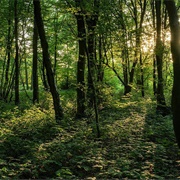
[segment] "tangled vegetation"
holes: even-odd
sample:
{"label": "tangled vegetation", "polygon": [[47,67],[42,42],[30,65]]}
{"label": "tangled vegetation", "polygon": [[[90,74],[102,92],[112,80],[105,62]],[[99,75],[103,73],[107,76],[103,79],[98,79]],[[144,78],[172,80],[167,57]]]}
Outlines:
{"label": "tangled vegetation", "polygon": [[3,179],[9,178],[14,179],[43,179],[47,178],[52,179],[125,179],[175,179],[180,178],[180,160],[178,148],[176,144],[172,124],[172,119],[171,115],[164,117],[155,113],[155,103],[150,99],[123,99],[110,104],[106,103],[100,110],[100,123],[101,137],[97,139],[93,121],[93,117],[85,118],[81,120],[71,118],[73,116],[75,103],[72,99],[71,92],[63,103],[68,114],[61,123],[61,125],[57,125],[54,120],[53,110],[51,108],[51,99],[47,97],[45,101],[36,106],[31,106],[26,103],[18,108],[13,105],[1,103],[0,128],[0,177]]}

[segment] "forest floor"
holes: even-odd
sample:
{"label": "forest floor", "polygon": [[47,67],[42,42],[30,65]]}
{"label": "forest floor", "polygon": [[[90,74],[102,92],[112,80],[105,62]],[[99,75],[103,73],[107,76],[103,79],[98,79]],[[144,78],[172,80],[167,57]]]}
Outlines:
{"label": "forest floor", "polygon": [[74,96],[69,93],[68,98],[64,95],[62,99],[65,115],[64,119],[59,126],[55,122],[51,99],[46,96],[45,100],[38,105],[34,106],[24,103],[17,108],[13,105],[0,102],[0,178],[5,179],[92,179],[180,179],[180,152],[176,144],[172,124],[172,116],[170,115],[164,117],[156,114],[155,107],[155,102],[149,98],[143,99],[122,99],[118,101],[110,100],[100,106],[100,124],[101,137],[96,139],[96,130],[93,116],[79,120],[73,118],[75,111],[75,103]]}

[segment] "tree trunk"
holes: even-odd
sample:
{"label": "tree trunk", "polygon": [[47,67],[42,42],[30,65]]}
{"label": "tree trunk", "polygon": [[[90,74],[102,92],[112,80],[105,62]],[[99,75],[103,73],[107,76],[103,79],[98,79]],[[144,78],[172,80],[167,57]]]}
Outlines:
{"label": "tree trunk", "polygon": [[[153,55],[153,93],[155,97],[157,93],[157,89],[156,80],[157,80],[156,75],[156,68],[157,70],[156,62],[156,58],[154,54]],[[151,4],[152,14],[153,28],[155,32],[156,29],[156,25],[155,21],[156,23],[155,18],[155,0],[152,0]],[[156,36],[154,32],[154,38],[153,36],[154,40],[155,42],[156,40]]]}
{"label": "tree trunk", "polygon": [[123,45],[121,46],[123,46],[122,51],[122,63],[123,71],[124,87],[124,95],[126,95],[131,91],[131,87],[129,85],[129,76],[128,76],[129,74],[128,70],[129,62],[129,53],[127,41],[128,41],[127,36],[128,32],[127,34],[127,29],[124,16],[123,11],[123,5],[122,3],[124,2],[121,2],[120,5],[120,18],[121,28],[123,32],[122,33],[122,39],[123,37],[122,41]]}
{"label": "tree trunk", "polygon": [[99,4],[99,0],[94,0],[93,14],[89,15],[86,15],[86,21],[88,33],[87,40],[86,52],[88,61],[88,95],[87,93],[89,100],[88,98],[89,102],[88,103],[90,108],[94,108],[95,114],[96,126],[97,132],[97,136],[99,139],[100,135],[99,120],[99,116],[97,104],[97,100],[96,79],[97,76],[95,76],[95,64],[96,66],[95,58],[95,53],[96,55],[95,48],[95,29],[97,24],[98,18]]}
{"label": "tree trunk", "polygon": [[54,37],[54,65],[53,69],[55,81],[57,84],[57,75],[56,71],[57,67],[57,51],[58,37],[58,26],[56,20],[58,17],[58,13],[56,8],[56,16],[54,18],[54,34],[55,32]]}
{"label": "tree trunk", "polygon": [[180,77],[180,27],[178,19],[179,19],[178,16],[174,0],[164,0],[164,2],[166,6],[168,12],[170,24],[171,34],[171,49],[173,61],[173,65],[174,75],[173,83],[172,100],[173,122],[175,134],[179,148],[180,148],[180,85],[179,81]]}
{"label": "tree trunk", "polygon": [[11,22],[12,24],[11,17],[11,12],[12,14],[11,9],[11,5],[10,0],[9,1],[9,10],[8,14],[9,12],[8,21],[8,28],[7,43],[7,60],[5,74],[5,81],[3,91],[3,97],[6,102],[7,98],[6,100],[5,97],[7,92],[7,88],[9,81],[9,71],[10,67],[11,55],[11,48],[12,44],[11,35]]}
{"label": "tree trunk", "polygon": [[43,62],[45,66],[47,73],[48,84],[49,84],[51,95],[52,93],[54,107],[55,111],[55,117],[58,124],[63,117],[63,111],[61,106],[60,105],[60,99],[59,94],[56,88],[54,77],[54,76],[50,59],[50,56],[48,50],[48,45],[45,34],[44,26],[41,14],[40,0],[33,0],[34,8],[34,14],[38,31],[41,42],[41,45],[43,53]]}
{"label": "tree trunk", "polygon": [[[142,30],[144,19],[145,14],[147,5],[147,0],[141,0],[139,1],[135,1],[135,3],[134,4],[132,0],[131,2],[133,9],[132,17],[134,21],[136,29],[136,41],[135,54],[134,59],[131,70],[129,74],[129,85],[126,86],[126,93],[130,93],[131,91],[131,86],[133,85],[135,70],[137,64],[140,59],[140,55],[141,41]],[[137,3],[139,4],[140,8],[140,19],[138,16],[138,9]],[[141,20],[138,20],[139,19]]]}
{"label": "tree trunk", "polygon": [[42,74],[41,78],[42,76],[42,81],[45,91],[49,91],[49,88],[47,80],[47,74],[46,69],[44,63],[44,61],[42,61],[42,67],[41,68]]}
{"label": "tree trunk", "polygon": [[[88,47],[87,45],[88,51],[89,60],[88,64],[89,62],[88,69],[88,91],[87,93],[88,97],[88,101],[89,107],[93,107],[93,83],[95,83],[91,81],[94,79],[95,81],[95,53],[94,48],[95,50],[94,43],[95,43],[94,40],[94,29],[96,25],[96,23],[94,19],[91,18],[93,17],[90,17],[86,18],[86,19],[88,30],[88,43],[87,41]],[[93,76],[93,78],[90,77]]]}
{"label": "tree trunk", "polygon": [[29,75],[28,70],[27,59],[25,53],[26,55],[26,48],[25,33],[25,28],[27,25],[26,21],[23,21],[22,30],[22,34],[23,48],[24,62],[25,69],[24,67],[25,75],[25,81],[27,91],[29,88],[29,82],[28,73]]}
{"label": "tree trunk", "polygon": [[15,104],[18,105],[19,103],[19,54],[18,50],[19,52],[18,41],[18,20],[17,5],[17,0],[14,0],[14,14],[15,28],[14,26],[15,30],[14,28],[15,34],[15,47],[16,51],[15,58]]}
{"label": "tree trunk", "polygon": [[141,94],[143,98],[145,96],[144,85],[144,74],[143,63],[142,58],[142,54],[140,51],[140,72],[141,70],[140,75],[141,89]]}
{"label": "tree trunk", "polygon": [[157,71],[158,78],[157,95],[157,111],[162,114],[164,114],[166,110],[166,106],[164,94],[163,83],[163,75],[162,71],[163,63],[163,44],[161,38],[162,25],[161,14],[161,1],[157,0],[155,0],[156,18],[156,33],[157,31],[156,38],[156,53]]}
{"label": "tree trunk", "polygon": [[[78,38],[78,46],[79,52],[78,56],[77,69],[77,108],[76,117],[79,118],[83,117],[85,114],[85,81],[84,77],[85,69],[85,63],[86,59],[85,55],[86,39],[86,35],[84,19],[82,14],[81,13],[83,12],[78,12],[76,15],[77,22]],[[76,0],[76,7],[79,8],[80,6],[80,1]]]}
{"label": "tree trunk", "polygon": [[38,104],[39,100],[38,87],[38,54],[37,49],[38,37],[38,33],[37,26],[35,21],[35,17],[34,16],[34,21],[33,36],[33,83],[32,81],[33,85],[33,101],[34,105],[37,101]]}
{"label": "tree trunk", "polygon": [[99,62],[97,66],[97,81],[99,82],[103,82],[104,76],[103,60],[102,57],[102,37],[100,34],[99,36],[98,43],[99,41],[98,48],[99,58]]}
{"label": "tree trunk", "polygon": [[[97,138],[101,137],[100,136],[99,118],[99,114],[97,104],[97,92],[95,84],[95,81],[94,70],[91,63],[92,63],[92,59],[91,59],[92,57],[88,50],[89,50],[89,48],[86,48],[87,57],[88,61],[88,80],[89,82],[87,83],[92,83],[88,85],[91,85],[87,88],[92,88],[88,91],[91,91],[88,93],[92,93],[90,95],[90,102],[88,102],[92,104],[88,104],[91,106],[89,107],[94,107],[95,115],[96,124],[97,134]],[[91,50],[92,46],[90,49],[90,52],[92,49]]]}

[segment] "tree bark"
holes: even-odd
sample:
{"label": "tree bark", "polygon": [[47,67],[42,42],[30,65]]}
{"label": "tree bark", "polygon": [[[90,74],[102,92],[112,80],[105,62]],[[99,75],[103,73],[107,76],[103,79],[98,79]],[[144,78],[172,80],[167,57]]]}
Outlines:
{"label": "tree bark", "polygon": [[144,74],[143,63],[142,56],[142,52],[140,52],[140,69],[141,73],[140,71],[140,76],[141,80],[140,78],[141,82],[141,94],[143,98],[145,96],[144,83]]}
{"label": "tree bark", "polygon": [[82,17],[79,12],[77,16],[76,14],[77,23],[78,35],[78,39],[79,53],[77,65],[77,108],[76,117],[81,118],[79,117],[83,117],[85,114],[85,81],[84,77],[85,69],[85,63],[86,59],[85,55],[86,37],[85,27],[83,15]]}
{"label": "tree bark", "polygon": [[94,0],[94,7],[93,14],[89,15],[86,15],[86,21],[88,33],[87,38],[87,51],[88,55],[87,55],[89,59],[88,60],[88,93],[87,91],[88,101],[89,107],[93,107],[93,96],[94,98],[93,91],[93,84],[96,83],[91,81],[95,81],[95,71],[96,67],[95,56],[96,52],[95,51],[95,30],[97,23],[98,19],[99,1],[100,0]]}
{"label": "tree bark", "polygon": [[[88,65],[88,93],[87,91],[88,101],[89,107],[93,107],[93,83],[95,82],[92,82],[94,78],[95,81],[95,54],[94,47],[95,49],[94,45],[95,41],[94,43],[94,29],[96,25],[96,23],[94,19],[95,18],[89,17],[85,19],[87,20],[86,21],[88,28],[88,43],[87,41],[88,47],[87,45],[88,51],[89,60]],[[90,77],[93,76],[93,78]]]}
{"label": "tree bark", "polygon": [[45,66],[47,72],[47,76],[48,82],[53,99],[53,103],[55,111],[55,118],[58,124],[63,117],[63,112],[62,108],[60,104],[60,99],[59,94],[56,87],[55,83],[54,76],[50,59],[50,56],[48,50],[48,45],[45,34],[44,25],[41,14],[40,0],[33,0],[34,8],[34,14],[38,31],[41,42],[41,45],[43,53],[43,62]]}
{"label": "tree bark", "polygon": [[162,26],[161,9],[161,1],[157,0],[155,0],[156,18],[156,33],[157,31],[156,38],[156,54],[157,72],[158,79],[157,94],[157,111],[162,114],[164,114],[166,110],[166,106],[164,94],[163,83],[163,75],[162,71],[163,63],[163,43],[161,39]]}
{"label": "tree bark", "polygon": [[18,39],[18,20],[17,5],[17,0],[14,0],[14,14],[15,28],[14,26],[15,30],[14,28],[15,34],[15,47],[16,51],[15,58],[15,104],[18,105],[20,100],[19,99],[19,54],[18,50],[19,52]]}
{"label": "tree bark", "polygon": [[41,78],[42,76],[42,81],[44,88],[45,91],[49,91],[49,86],[47,80],[47,74],[45,66],[44,61],[42,61],[41,72],[42,70]]}
{"label": "tree bark", "polygon": [[38,54],[37,49],[38,37],[38,33],[37,26],[35,21],[35,17],[34,16],[34,21],[33,36],[33,83],[32,81],[33,85],[33,102],[34,104],[39,102],[38,86]]}
{"label": "tree bark", "polygon": [[27,25],[26,21],[23,21],[22,30],[23,28],[22,32],[23,30],[22,34],[23,48],[24,59],[24,63],[25,69],[24,68],[25,74],[25,80],[26,88],[28,91],[29,87],[29,80],[28,76],[29,72],[28,74],[28,68],[27,59],[25,55],[26,53],[26,48],[25,33],[25,28]]}
{"label": "tree bark", "polygon": [[[97,82],[103,82],[104,76],[103,60],[102,55],[102,35],[99,35],[98,42],[99,42],[98,46],[98,50],[99,60],[97,67]],[[97,61],[97,58],[96,59]]]}
{"label": "tree bark", "polygon": [[3,98],[6,102],[8,100],[5,98],[6,96],[8,86],[9,80],[10,63],[11,61],[11,49],[12,45],[11,30],[12,23],[11,16],[11,4],[10,0],[9,1],[9,10],[8,15],[9,13],[8,18],[8,27],[7,42],[7,60],[5,72],[5,80],[3,90]]}
{"label": "tree bark", "polygon": [[[157,79],[156,74],[157,67],[156,62],[156,58],[154,54],[153,55],[153,93],[155,97],[157,93],[157,84],[156,86],[157,82],[156,84]],[[151,4],[152,14],[153,28],[155,32],[156,29],[156,25],[155,21],[156,23],[155,18],[155,0],[153,0]],[[154,38],[153,36],[155,42],[156,39],[156,36],[154,32]]]}
{"label": "tree bark", "polygon": [[179,81],[180,77],[180,25],[178,19],[179,19],[174,0],[164,0],[165,5],[168,12],[170,25],[171,33],[171,49],[173,61],[173,65],[174,75],[173,81],[172,100],[172,104],[173,120],[174,130],[177,141],[177,142],[180,149],[180,85]]}
{"label": "tree bark", "polygon": [[[135,54],[134,59],[131,70],[129,74],[129,85],[126,86],[126,93],[130,93],[131,91],[131,87],[133,83],[134,79],[135,69],[137,65],[138,61],[139,59],[140,61],[141,47],[141,41],[142,31],[144,19],[145,14],[147,5],[147,0],[142,0],[133,2],[132,0],[131,1],[132,7],[128,7],[132,13],[132,17],[134,21],[136,29],[136,41]],[[140,19],[138,16],[137,2],[139,4],[140,8]],[[138,20],[139,19],[141,20]],[[142,85],[142,82],[141,83]],[[143,89],[142,90],[143,92]]]}
{"label": "tree bark", "polygon": [[55,81],[57,84],[57,75],[56,71],[57,67],[57,51],[58,37],[58,24],[57,20],[58,16],[58,11],[56,8],[56,14],[54,18],[54,34],[55,32],[54,37],[54,65],[53,69]]}

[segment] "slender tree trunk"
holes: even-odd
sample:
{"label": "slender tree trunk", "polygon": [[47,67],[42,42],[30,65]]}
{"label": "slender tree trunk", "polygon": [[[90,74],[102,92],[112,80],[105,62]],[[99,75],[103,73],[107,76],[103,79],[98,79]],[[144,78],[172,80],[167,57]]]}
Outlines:
{"label": "slender tree trunk", "polygon": [[157,80],[156,75],[156,70],[157,66],[156,65],[156,60],[154,56],[153,59],[153,92],[155,96],[157,95],[157,91],[156,80]]}
{"label": "slender tree trunk", "polygon": [[[94,19],[91,18],[93,17],[88,17],[86,20],[88,28],[88,43],[87,41],[88,47],[87,45],[88,49],[89,62],[88,69],[88,94],[87,92],[88,97],[88,101],[89,107],[93,107],[93,83],[95,83],[91,81],[94,79],[95,81],[95,54],[94,47],[95,49],[94,42],[95,44],[94,40],[95,36],[94,38],[94,29],[96,25],[96,23]],[[93,76],[93,78],[90,77]]]}
{"label": "slender tree trunk", "polygon": [[170,24],[171,34],[171,49],[173,61],[173,66],[174,74],[173,83],[172,98],[172,102],[173,120],[174,130],[177,141],[177,142],[180,149],[180,82],[179,84],[180,76],[180,28],[179,19],[175,4],[174,0],[164,0],[164,2],[166,6],[168,12]]}
{"label": "slender tree trunk", "polygon": [[[7,92],[7,88],[9,81],[9,71],[10,67],[11,55],[11,42],[12,44],[11,35],[11,22],[12,24],[11,18],[10,16],[12,12],[11,11],[11,5],[10,0],[9,1],[9,9],[8,24],[8,28],[7,43],[7,60],[5,74],[5,80],[3,92],[3,98],[5,98],[6,92]],[[5,100],[6,102],[6,99],[4,99]]]}
{"label": "slender tree trunk", "polygon": [[[129,58],[128,48],[127,41],[127,35],[126,26],[124,20],[123,15],[121,15],[121,24],[123,32],[123,42],[122,57],[123,74],[124,82],[124,95],[126,95],[131,91],[131,87],[129,85],[129,81],[128,77],[129,78],[128,74],[130,73],[128,72]],[[121,14],[123,13],[122,9],[123,9],[121,6]]]}
{"label": "slender tree trunk", "polygon": [[141,84],[141,94],[143,98],[145,96],[144,85],[144,74],[143,63],[142,58],[142,54],[140,51],[140,74],[141,80],[140,78]]}
{"label": "slender tree trunk", "polygon": [[[89,107],[93,107],[93,83],[97,83],[91,81],[93,80],[97,81],[95,77],[95,76],[98,77],[95,75],[96,65],[95,58],[96,54],[95,49],[95,29],[97,24],[98,18],[99,4],[99,0],[94,0],[93,7],[93,13],[89,15],[90,14],[86,15],[86,21],[88,34],[87,37],[87,44],[88,60],[88,87],[87,94]],[[92,79],[91,77],[92,75]]]}
{"label": "slender tree trunk", "polygon": [[122,57],[123,61],[122,62],[123,66],[123,70],[124,84],[125,84],[124,87],[124,95],[128,95],[127,94],[129,91],[130,86],[129,88],[128,73],[128,60],[127,51],[128,51],[126,47],[124,47],[124,49],[122,51]]}
{"label": "slender tree trunk", "polygon": [[91,64],[90,55],[88,51],[88,49],[86,46],[86,50],[88,62],[88,77],[90,82],[92,82],[91,87],[93,89],[91,89],[92,107],[94,107],[95,115],[96,126],[97,134],[97,138],[101,137],[100,136],[99,118],[99,115],[97,103],[97,92],[95,84],[95,76],[93,75],[94,71],[93,70],[91,66],[90,68]]}
{"label": "slender tree trunk", "polygon": [[[156,58],[154,54],[153,55],[153,93],[156,97],[157,91],[157,87],[156,83],[157,85],[156,80],[157,82],[156,73],[156,68],[157,70],[156,62]],[[155,18],[155,0],[152,0],[151,4],[152,14],[153,28],[155,32],[156,29],[156,25],[155,21],[156,23]],[[155,42],[156,40],[156,36],[154,32],[154,38],[153,36],[154,40]]]}
{"label": "slender tree trunk", "polygon": [[162,28],[161,11],[161,1],[157,0],[155,0],[156,18],[156,27],[157,31],[156,44],[156,55],[157,69],[158,79],[157,96],[157,109],[160,113],[164,114],[164,113],[166,110],[166,106],[164,94],[163,83],[163,75],[162,71],[163,63],[163,44],[161,38]]}
{"label": "slender tree trunk", "polygon": [[54,107],[55,111],[55,117],[58,124],[63,117],[63,112],[62,108],[60,104],[60,99],[59,94],[56,87],[55,83],[54,76],[50,59],[50,57],[48,49],[48,44],[46,39],[44,27],[43,20],[41,15],[41,11],[40,0],[33,0],[34,8],[34,14],[38,31],[41,42],[41,45],[43,53],[43,62],[45,66],[47,73],[48,84],[49,84],[51,95],[52,93]]}
{"label": "slender tree trunk", "polygon": [[57,67],[57,34],[55,31],[55,41],[54,54],[54,73],[55,81],[57,84],[57,75],[56,71]]}
{"label": "slender tree trunk", "polygon": [[[82,10],[80,10],[76,15],[77,22],[78,38],[78,50],[79,50],[78,54],[77,71],[77,109],[76,116],[77,118],[81,118],[81,117],[85,116],[85,100],[86,102],[85,95],[85,64],[86,58],[85,53],[86,49],[86,35],[84,18],[82,14],[83,13]],[[76,7],[81,9],[81,5],[81,4],[80,0],[75,0],[76,6]]]}
{"label": "slender tree trunk", "polygon": [[103,62],[102,55],[102,35],[99,35],[98,43],[99,41],[98,48],[99,58],[99,62],[97,66],[97,81],[99,82],[103,82],[104,74]]}
{"label": "slender tree trunk", "polygon": [[28,68],[26,56],[25,57],[26,51],[26,46],[25,35],[25,31],[24,26],[25,28],[27,24],[25,23],[27,22],[23,22],[22,29],[23,33],[22,31],[22,36],[23,40],[22,38],[23,44],[24,48],[23,46],[24,61],[25,69],[24,68],[25,72],[25,80],[26,88],[28,91],[29,87],[29,83],[28,72]]}
{"label": "slender tree trunk", "polygon": [[49,88],[47,80],[47,74],[46,69],[44,63],[44,61],[42,61],[42,67],[41,68],[42,74],[41,78],[42,76],[42,81],[45,91],[49,91]]}
{"label": "slender tree trunk", "polygon": [[[57,84],[57,75],[56,71],[57,67],[57,51],[58,37],[58,29],[56,19],[57,18],[59,17],[56,17],[54,19],[54,34],[55,32],[54,39],[54,44],[55,42],[54,47],[54,66],[53,70],[54,72],[55,81]],[[58,16],[57,10],[56,8],[56,12],[57,16]]]}
{"label": "slender tree trunk", "polygon": [[15,59],[15,104],[18,105],[20,100],[19,99],[19,54],[18,50],[19,52],[18,39],[18,20],[17,5],[17,0],[14,0],[14,14],[15,28],[14,26],[15,30],[15,46],[16,50]]}
{"label": "slender tree trunk", "polygon": [[28,74],[28,70],[27,59],[25,57],[24,61],[25,65],[25,79],[26,89],[28,90],[29,89],[29,85]]}
{"label": "slender tree trunk", "polygon": [[34,16],[34,21],[33,36],[33,83],[32,81],[33,85],[33,101],[34,105],[37,101],[38,104],[39,100],[38,87],[38,54],[37,49],[38,37],[38,33],[37,26],[35,21],[35,17]]}
{"label": "slender tree trunk", "polygon": [[97,23],[98,19],[99,5],[100,0],[94,0],[94,11],[92,15],[88,15],[86,16],[86,20],[88,31],[88,36],[87,42],[86,51],[88,62],[88,91],[89,105],[90,108],[93,107],[95,112],[95,117],[97,133],[97,137],[99,138],[100,136],[99,117],[98,109],[97,104],[97,99],[96,78],[98,76],[95,76],[95,63],[96,65],[95,58],[95,53],[96,55],[95,48],[95,30]]}
{"label": "slender tree trunk", "polygon": [[[124,46],[123,44],[122,55],[122,62],[123,70],[124,86],[124,95],[127,95],[131,90],[131,88],[129,84],[129,78],[128,74],[129,74],[128,70],[129,60],[128,50],[127,39],[127,34],[126,36],[127,32],[125,27],[125,23],[123,23],[123,42]],[[123,18],[122,16],[121,20]]]}
{"label": "slender tree trunk", "polygon": [[[135,1],[134,4],[132,0],[131,2],[133,11],[132,16],[133,19],[135,23],[136,31],[136,40],[135,55],[131,70],[129,74],[129,84],[131,84],[127,86],[126,93],[130,93],[131,91],[131,87],[133,83],[134,79],[135,69],[138,62],[140,58],[141,39],[143,23],[147,5],[147,0],[138,0],[140,1]],[[140,17],[138,17],[138,10],[137,3],[139,4],[141,13],[140,12]]]}

